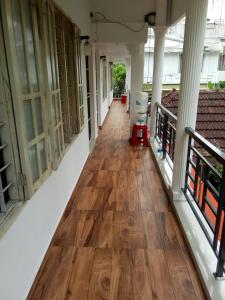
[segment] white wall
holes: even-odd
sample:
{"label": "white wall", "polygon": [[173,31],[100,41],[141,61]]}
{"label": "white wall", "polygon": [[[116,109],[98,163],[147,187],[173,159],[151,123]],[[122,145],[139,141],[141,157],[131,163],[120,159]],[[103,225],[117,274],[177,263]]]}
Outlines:
{"label": "white wall", "polygon": [[113,99],[113,90],[109,91],[109,106],[111,106]]}
{"label": "white wall", "polygon": [[[100,81],[99,79],[100,85],[100,95],[99,99],[100,103],[100,108],[101,116],[100,115],[101,124],[100,124],[102,127],[105,118],[107,114],[109,105],[108,104],[108,98],[103,98],[103,61],[101,58],[100,63],[100,71],[99,76],[100,74]],[[107,88],[108,90],[108,86],[107,84]],[[106,72],[107,74],[109,73],[107,72]]]}
{"label": "white wall", "polygon": [[217,76],[217,82],[221,81],[225,81],[225,71],[218,71]]}
{"label": "white wall", "polygon": [[[20,212],[17,216],[10,218],[12,223],[0,239],[0,255],[1,259],[0,274],[0,300],[21,300],[25,299],[30,289],[37,272],[43,259],[56,228],[78,179],[89,153],[89,147],[87,123],[87,110],[86,83],[84,82],[85,127],[67,151],[57,170],[53,172],[31,199],[21,206]],[[81,29],[82,34],[90,34],[89,9],[89,0],[66,1],[62,0],[57,0],[57,2],[63,9]],[[83,73],[85,72],[83,67]]]}
{"label": "white wall", "polygon": [[153,53],[149,54],[149,52],[145,52],[144,60],[145,58],[144,65],[144,82],[152,82],[153,70]]}
{"label": "white wall", "polygon": [[102,13],[106,15],[106,17],[116,21],[127,22],[143,22],[144,20],[144,16],[151,11],[155,11],[155,1],[157,0],[141,0],[137,1],[123,0],[124,1],[118,0],[94,0],[92,1],[93,5],[92,6],[93,12],[97,11]]}
{"label": "white wall", "polygon": [[34,279],[46,252],[55,230],[76,183],[88,154],[89,148],[87,127],[86,127],[68,151],[56,172],[55,170],[48,179],[34,195],[31,199],[24,204],[19,215],[8,230],[3,236],[0,241],[0,255],[1,259],[0,276],[0,299],[5,300],[21,300],[25,299],[30,289]]}
{"label": "white wall", "polygon": [[91,21],[90,16],[91,8],[90,1],[88,0],[55,0],[55,1],[72,20],[75,23],[79,26],[81,30],[81,34],[84,35],[88,34],[91,35]]}
{"label": "white wall", "polygon": [[107,89],[108,93],[107,91],[108,99],[108,107],[110,107],[112,103],[113,99],[113,88],[111,91],[111,83],[110,81],[111,77],[110,79],[111,75],[111,68],[109,66],[109,61],[112,61],[108,59],[107,62],[108,71],[107,72]]}
{"label": "white wall", "polygon": [[[95,38],[97,42],[102,43],[130,43],[132,44],[135,40],[135,43],[146,43],[147,39],[148,27],[146,24],[142,23],[127,23],[128,26],[133,29],[133,30],[127,28],[116,23],[99,23],[95,25],[94,24],[93,29]],[[134,30],[137,30],[137,32],[133,31]]]}
{"label": "white wall", "polygon": [[186,9],[186,0],[172,0],[172,7],[170,25],[174,24],[175,23],[184,16]]}
{"label": "white wall", "polygon": [[180,64],[179,53],[166,53],[165,56],[164,71],[164,75],[167,76],[168,76],[179,73],[179,66]]}
{"label": "white wall", "polygon": [[206,82],[210,81],[215,82],[217,78],[217,73],[219,54],[217,53],[213,53],[209,54],[206,54],[204,58],[204,62],[202,71],[201,76],[201,82]]}
{"label": "white wall", "polygon": [[[163,84],[180,84],[180,52],[174,53],[170,53],[166,52],[165,55],[164,65],[163,78]],[[217,76],[218,70],[217,72],[219,54],[215,52],[216,53],[206,53],[205,55],[201,77],[201,83],[207,83],[208,81],[217,82]],[[153,64],[153,53],[151,53],[149,58],[149,52],[145,52],[144,76],[144,82],[152,82]]]}
{"label": "white wall", "polygon": [[97,75],[99,76],[98,80],[99,86],[98,108],[99,106],[99,126],[102,126],[109,109],[109,107],[111,104],[113,100],[113,91],[110,91],[109,86],[109,66],[108,62],[109,62],[107,55],[106,58],[106,63],[107,71],[106,69],[107,79],[107,90],[106,95],[107,95],[103,100],[103,60],[98,58],[96,61],[97,66],[98,70]]}
{"label": "white wall", "polygon": [[96,79],[97,81],[96,75],[97,77],[96,70],[96,47],[94,43],[92,45],[92,62],[91,66],[92,78],[92,88],[93,98],[94,104],[93,102],[94,112],[94,119],[95,135],[95,139],[97,138],[98,134],[98,124],[97,120],[98,116],[97,99],[97,92]]}

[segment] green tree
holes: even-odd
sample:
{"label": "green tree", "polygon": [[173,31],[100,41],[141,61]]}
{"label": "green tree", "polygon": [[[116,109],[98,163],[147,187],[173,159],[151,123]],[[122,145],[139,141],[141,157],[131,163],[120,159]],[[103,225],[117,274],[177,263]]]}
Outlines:
{"label": "green tree", "polygon": [[208,83],[208,87],[210,90],[214,89],[215,86],[213,82],[212,84],[212,81],[209,81]]}
{"label": "green tree", "polygon": [[119,98],[124,91],[125,87],[126,72],[126,68],[124,64],[115,64],[114,66],[113,79],[113,83],[114,97],[115,97]]}
{"label": "green tree", "polygon": [[215,83],[215,84],[210,81],[208,83],[208,88],[211,89],[225,89],[225,81],[220,81],[217,83]]}
{"label": "green tree", "polygon": [[219,81],[219,86],[221,89],[225,89],[225,81]]}

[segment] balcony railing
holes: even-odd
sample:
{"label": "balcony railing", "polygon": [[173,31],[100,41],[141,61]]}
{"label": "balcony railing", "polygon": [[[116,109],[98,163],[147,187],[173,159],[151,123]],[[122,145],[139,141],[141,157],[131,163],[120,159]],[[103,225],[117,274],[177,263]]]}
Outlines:
{"label": "balcony railing", "polygon": [[[189,138],[187,157],[187,161],[185,181],[183,192],[193,212],[217,258],[217,265],[215,277],[223,277],[225,270],[225,154],[192,129],[187,127],[185,131]],[[172,169],[173,167],[174,153],[176,138],[176,124],[177,118],[167,109],[160,104],[157,104],[156,127],[156,132],[155,137],[159,145],[159,151],[162,152],[162,158],[167,160]]]}
{"label": "balcony railing", "polygon": [[224,218],[225,212],[225,154],[192,129],[187,127],[185,131],[189,136],[185,184],[183,191],[186,198],[199,223],[209,242],[218,260],[217,267],[215,274],[216,277],[222,277],[225,270],[225,222]]}
{"label": "balcony railing", "polygon": [[168,162],[171,168],[173,167],[174,153],[175,146],[176,132],[176,125],[177,117],[173,114],[170,111],[160,104],[157,103],[156,127],[156,132],[155,137],[160,146],[159,152],[160,150],[162,153],[163,159],[167,159]]}

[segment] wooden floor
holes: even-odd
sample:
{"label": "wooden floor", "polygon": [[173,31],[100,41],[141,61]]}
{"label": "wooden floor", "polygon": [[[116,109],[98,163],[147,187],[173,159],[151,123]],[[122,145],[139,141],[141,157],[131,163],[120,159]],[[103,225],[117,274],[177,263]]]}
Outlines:
{"label": "wooden floor", "polygon": [[161,299],[165,300],[174,299],[180,300],[205,299],[200,283],[185,243],[163,188],[149,148],[132,148],[128,143],[129,130],[128,117],[123,106],[119,102],[114,102],[98,138],[97,143],[92,154],[87,161],[71,199],[63,216],[29,295],[28,299],[73,299],[77,300],[96,299],[126,300],[131,299],[142,300]]}

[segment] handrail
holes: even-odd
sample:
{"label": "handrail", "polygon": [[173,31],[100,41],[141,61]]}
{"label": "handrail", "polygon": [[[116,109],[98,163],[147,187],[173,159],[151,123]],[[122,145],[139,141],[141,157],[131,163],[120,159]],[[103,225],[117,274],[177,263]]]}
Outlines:
{"label": "handrail", "polygon": [[177,117],[165,107],[161,104],[157,102],[156,101],[156,106],[163,110],[165,113],[175,121],[177,121]]}
{"label": "handrail", "polygon": [[185,130],[186,133],[190,136],[199,144],[206,149],[208,153],[210,153],[213,157],[217,159],[218,162],[225,166],[225,153],[208,141],[202,136],[190,127],[186,127]]}
{"label": "handrail", "polygon": [[176,125],[177,117],[161,104],[160,103],[156,103],[156,129],[155,136],[157,140],[161,145],[162,147],[161,152],[162,150],[162,158],[164,159],[166,158],[171,168],[173,168],[174,151],[175,147],[176,131]]}
{"label": "handrail", "polygon": [[[217,258],[217,265],[215,275],[216,278],[222,277],[225,272],[225,222],[224,218],[225,214],[225,153],[219,149],[190,127],[186,127],[185,132],[189,138],[187,153],[185,179],[183,191],[186,198],[211,247]],[[166,159],[173,170],[175,142],[176,144],[176,131],[177,117],[161,104],[156,102],[156,123],[155,138],[160,146],[159,151],[162,152],[162,159]],[[215,164],[196,148],[196,144],[203,148],[212,158],[216,160]],[[221,165],[223,170],[220,173],[216,168],[217,162]],[[214,216],[213,220],[210,215]]]}
{"label": "handrail", "polygon": [[[223,277],[225,270],[225,221],[222,219],[225,214],[225,153],[212,144],[190,127],[186,127],[185,132],[189,137],[186,170],[184,188],[182,189],[187,200],[214,252],[217,257],[217,265],[215,275],[216,278]],[[212,163],[208,160],[196,149],[196,145],[192,142],[195,142],[208,152],[212,158],[222,165],[222,172],[218,172]],[[209,234],[208,228],[203,223],[196,209],[197,206],[209,227],[213,235]],[[214,219],[210,218],[212,213],[214,215]],[[214,173],[214,177],[212,177],[212,172]]]}

